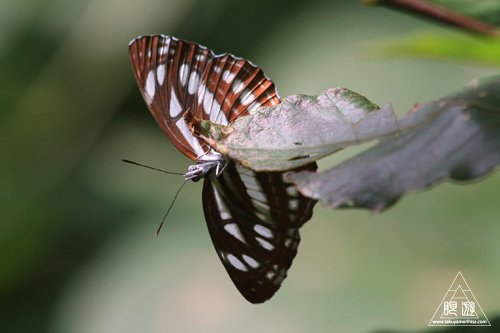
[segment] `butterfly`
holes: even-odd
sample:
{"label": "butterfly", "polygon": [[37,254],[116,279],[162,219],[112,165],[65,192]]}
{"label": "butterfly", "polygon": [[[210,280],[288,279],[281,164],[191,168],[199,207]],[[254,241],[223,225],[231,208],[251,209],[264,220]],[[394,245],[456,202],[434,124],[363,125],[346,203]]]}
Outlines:
{"label": "butterfly", "polygon": [[[316,201],[302,196],[293,185],[283,179],[284,172],[255,172],[240,165],[214,150],[204,142],[193,136],[186,124],[183,116],[186,111],[196,118],[226,125],[262,106],[271,106],[281,103],[273,82],[257,67],[249,61],[228,54],[216,55],[206,47],[164,35],[152,35],[137,38],[129,44],[129,56],[139,88],[146,103],[154,118],[175,146],[188,157],[197,162],[188,168],[185,178],[197,181],[204,177],[202,197],[204,213],[208,228],[215,250],[231,279],[244,298],[253,303],[261,303],[271,298],[280,287],[296,255],[300,240],[299,229],[310,219]],[[293,171],[315,171],[318,167],[313,163]]]}

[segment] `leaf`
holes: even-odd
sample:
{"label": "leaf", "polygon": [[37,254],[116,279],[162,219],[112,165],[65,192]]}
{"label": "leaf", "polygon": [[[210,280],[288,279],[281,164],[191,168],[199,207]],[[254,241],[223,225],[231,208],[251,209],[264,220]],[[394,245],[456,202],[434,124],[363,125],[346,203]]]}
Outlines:
{"label": "leaf", "polygon": [[[492,78],[472,82],[466,89],[454,95],[418,107],[401,119],[394,119],[401,131],[385,137],[373,148],[327,171],[318,173],[287,174],[303,194],[321,201],[331,208],[340,207],[363,207],[378,212],[395,203],[403,194],[426,188],[447,178],[458,180],[471,180],[486,174],[500,163],[500,75]],[[378,117],[379,112],[370,115]],[[380,119],[382,123],[390,120]]]}
{"label": "leaf", "polygon": [[423,105],[418,106],[401,119],[396,118],[389,104],[379,109],[362,96],[343,88],[330,89],[317,97],[295,95],[284,100],[280,105],[255,110],[251,115],[240,118],[229,127],[206,122],[194,122],[195,133],[219,151],[257,171],[268,171],[292,169],[315,160],[351,145],[379,139],[378,145],[358,156],[325,172],[319,173],[288,174],[289,180],[293,181],[303,194],[323,202],[329,207],[364,207],[378,212],[395,203],[403,194],[425,188],[445,179],[468,180],[482,176],[500,163],[500,76],[473,82],[464,90],[454,95]]}
{"label": "leaf", "polygon": [[[240,117],[229,127],[189,118],[189,114],[184,115],[186,122],[195,136],[204,140],[218,151],[256,171],[276,171],[289,170],[308,164],[354,143],[359,143],[377,138],[380,134],[396,130],[394,121],[379,122],[375,125],[371,124],[371,117],[365,117],[379,108],[361,95],[344,88],[332,88],[318,96],[294,95],[287,98],[274,107],[261,107],[247,116]],[[387,107],[379,111],[379,117],[394,118],[391,108]]]}

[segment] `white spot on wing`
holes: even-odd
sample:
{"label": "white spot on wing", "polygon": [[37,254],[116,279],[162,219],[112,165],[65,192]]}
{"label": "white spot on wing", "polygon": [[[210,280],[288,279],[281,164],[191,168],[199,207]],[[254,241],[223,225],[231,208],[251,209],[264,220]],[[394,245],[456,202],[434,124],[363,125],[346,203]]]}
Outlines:
{"label": "white spot on wing", "polygon": [[245,262],[254,269],[259,267],[260,265],[260,263],[258,262],[253,258],[247,255],[243,254],[242,257]]}
{"label": "white spot on wing", "polygon": [[243,99],[241,102],[242,105],[244,106],[249,105],[253,100],[254,102],[255,98],[253,94],[252,93],[248,93]]}
{"label": "white spot on wing", "polygon": [[[221,197],[214,184],[211,185],[213,185],[213,189],[215,196],[216,201],[221,218],[224,221],[229,220],[233,218],[229,210],[224,202]],[[245,242],[245,241],[237,225],[233,223],[232,223],[224,225],[224,229],[230,233],[230,234],[239,239],[243,242]]]}
{"label": "white spot on wing", "polygon": [[216,102],[216,109],[217,109],[221,111],[216,113],[218,114],[216,118],[213,122],[218,124],[227,125],[229,124],[229,122],[225,114],[220,110],[220,109],[220,106],[218,102]]}
{"label": "white spot on wing", "polygon": [[258,211],[256,211],[254,212],[259,219],[263,221],[268,221],[269,219],[267,218],[269,217],[264,214]]}
{"label": "white spot on wing", "polygon": [[254,199],[253,198],[252,202],[257,210],[258,210],[265,214],[268,213],[269,213],[270,208],[269,205],[266,204],[262,202],[258,201]]}
{"label": "white spot on wing", "polygon": [[288,186],[286,189],[287,195],[292,197],[296,197],[298,196],[298,192],[296,188],[293,186]]}
{"label": "white spot on wing", "polygon": [[271,238],[273,238],[273,232],[268,228],[262,225],[257,224],[254,226],[254,230],[260,235],[270,239]]}
{"label": "white spot on wing", "polygon": [[261,102],[257,100],[255,100],[251,105],[247,107],[248,112],[251,112],[258,108],[262,106]]}
{"label": "white spot on wing", "polygon": [[296,249],[297,248],[299,243],[298,242],[296,239],[288,238],[284,241],[284,246],[288,248]]}
{"label": "white spot on wing", "polygon": [[210,121],[214,123],[216,123],[226,125],[228,121],[227,120],[226,116],[221,111],[221,107],[220,105],[214,97],[211,104],[210,109],[211,110],[205,109],[205,110],[209,112]]}
{"label": "white spot on wing", "polygon": [[224,224],[224,229],[230,234],[234,237],[241,241],[241,242],[246,243],[246,242],[237,224],[234,223]]}
{"label": "white spot on wing", "polygon": [[297,199],[293,199],[288,201],[288,206],[291,211],[294,211],[298,209],[299,204],[299,200]]}
{"label": "white spot on wing", "polygon": [[205,86],[203,85],[199,85],[197,89],[197,94],[198,98],[197,101],[199,106],[202,106],[203,102],[204,93],[205,89]]}
{"label": "white spot on wing", "polygon": [[256,210],[256,214],[260,219],[264,221],[268,221],[270,217],[270,208],[267,202],[265,195],[262,193],[263,191],[257,180],[253,171],[239,167],[238,170],[240,177],[244,184],[246,188],[248,194],[252,199],[252,203]]}
{"label": "white spot on wing", "polygon": [[185,87],[187,82],[188,75],[189,69],[188,65],[184,63],[184,64],[181,65],[179,69],[179,76],[180,82],[182,87]]}
{"label": "white spot on wing", "polygon": [[163,41],[162,45],[159,50],[160,55],[164,56],[165,55],[168,53],[170,43],[170,39],[163,39]]}
{"label": "white spot on wing", "polygon": [[190,75],[189,80],[188,93],[190,94],[194,94],[196,91],[198,87],[200,78],[199,74],[197,72],[193,71]]}
{"label": "white spot on wing", "polygon": [[261,191],[262,190],[260,186],[257,183],[256,179],[253,177],[249,175],[240,173],[240,177],[241,179],[244,183],[247,188],[250,189],[257,191]]}
{"label": "white spot on wing", "polygon": [[246,265],[233,255],[232,254],[228,254],[227,253],[226,258],[232,266],[239,270],[244,271],[248,271],[248,269]]}
{"label": "white spot on wing", "polygon": [[[172,87],[171,92],[170,100],[169,111],[170,117],[175,118],[182,112],[182,106],[181,106],[176,93],[174,87]],[[193,137],[191,133],[189,137]]]}
{"label": "white spot on wing", "polygon": [[272,222],[271,217],[270,209],[268,205],[259,201],[252,199],[252,203],[255,209],[256,209],[254,212],[260,220],[268,222]]}
{"label": "white spot on wing", "polygon": [[265,198],[264,194],[259,191],[251,190],[252,189],[247,189],[247,193],[248,193],[250,197],[254,199],[262,202],[266,202],[266,198]]}
{"label": "white spot on wing", "polygon": [[158,66],[157,71],[157,81],[160,86],[164,84],[165,74],[165,66],[166,65],[162,64]]}
{"label": "white spot on wing", "polygon": [[214,96],[213,93],[208,90],[205,90],[205,92],[203,100],[203,108],[205,113],[211,117],[213,116],[211,108],[212,108],[212,104]]}
{"label": "white spot on wing", "polygon": [[235,76],[235,74],[228,70],[226,70],[222,75],[222,80],[229,84],[230,83],[234,80]]}
{"label": "white spot on wing", "polygon": [[198,156],[204,154],[204,152],[201,146],[198,141],[192,134],[189,130],[183,118],[182,117],[174,123],[176,124],[176,125],[181,132],[183,136],[194,151]]}
{"label": "white spot on wing", "polygon": [[146,94],[148,98],[148,103],[151,103],[155,95],[155,90],[154,71],[152,70],[151,69],[148,73],[146,81],[145,90]]}
{"label": "white spot on wing", "polygon": [[268,241],[263,239],[259,237],[255,237],[255,238],[263,248],[270,251],[274,250],[274,245],[269,242]]}
{"label": "white spot on wing", "polygon": [[267,276],[265,277],[269,280],[272,280],[273,278],[276,274],[276,272],[272,271],[268,271],[265,276]]}
{"label": "white spot on wing", "polygon": [[237,78],[236,78],[233,83],[232,86],[233,93],[236,95],[240,93],[244,88],[245,86],[241,80]]}
{"label": "white spot on wing", "polygon": [[200,62],[204,61],[206,58],[206,57],[202,52],[202,50],[199,50],[199,54],[198,52],[195,56],[195,59]]}

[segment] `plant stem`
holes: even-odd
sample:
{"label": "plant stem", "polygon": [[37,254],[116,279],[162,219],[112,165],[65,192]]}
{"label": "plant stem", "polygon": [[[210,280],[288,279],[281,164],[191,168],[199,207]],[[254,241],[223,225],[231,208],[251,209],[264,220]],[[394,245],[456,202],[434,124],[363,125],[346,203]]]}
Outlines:
{"label": "plant stem", "polygon": [[478,33],[498,36],[499,34],[497,27],[493,25],[465,15],[460,14],[452,10],[424,0],[363,0],[364,4],[375,5],[381,5],[387,7],[405,11],[411,14],[415,14],[454,26]]}

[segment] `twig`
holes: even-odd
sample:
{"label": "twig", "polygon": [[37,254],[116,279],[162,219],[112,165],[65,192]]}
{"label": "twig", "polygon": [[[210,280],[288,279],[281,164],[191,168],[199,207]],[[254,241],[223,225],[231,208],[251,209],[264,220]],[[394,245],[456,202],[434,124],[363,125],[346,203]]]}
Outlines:
{"label": "twig", "polygon": [[452,10],[424,0],[363,0],[364,3],[371,5],[380,5],[391,8],[399,9],[410,13],[411,14],[416,14],[454,26],[462,28],[471,31],[484,34],[498,36],[499,32],[497,27],[493,25],[465,15],[460,14]]}

